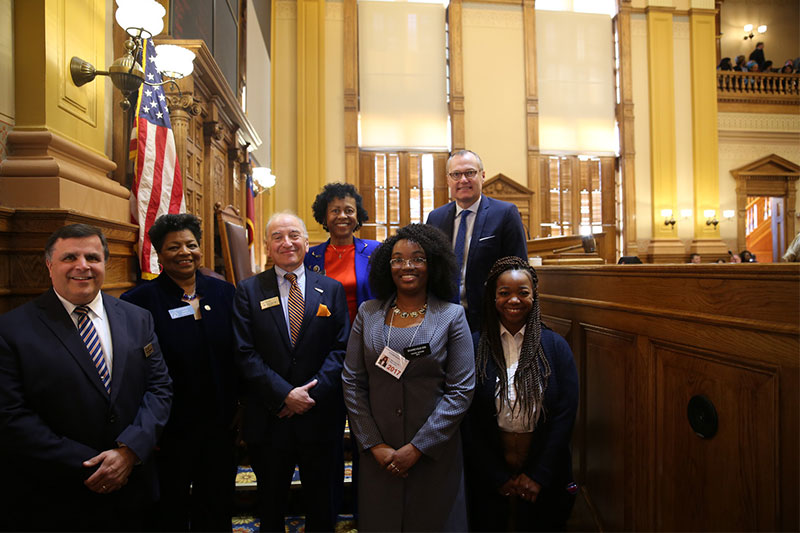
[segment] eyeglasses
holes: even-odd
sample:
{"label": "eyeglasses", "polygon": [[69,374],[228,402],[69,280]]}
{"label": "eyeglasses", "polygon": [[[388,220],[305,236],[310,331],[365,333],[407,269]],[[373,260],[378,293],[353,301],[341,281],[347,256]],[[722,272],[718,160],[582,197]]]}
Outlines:
{"label": "eyeglasses", "polygon": [[480,171],[475,169],[469,169],[462,171],[456,171],[448,174],[449,177],[454,180],[457,181],[464,177],[471,179],[475,178]]}
{"label": "eyeglasses", "polygon": [[425,257],[418,256],[409,259],[399,258],[394,258],[389,261],[391,268],[397,269],[402,268],[406,265],[415,268],[419,268],[425,265],[427,261]]}

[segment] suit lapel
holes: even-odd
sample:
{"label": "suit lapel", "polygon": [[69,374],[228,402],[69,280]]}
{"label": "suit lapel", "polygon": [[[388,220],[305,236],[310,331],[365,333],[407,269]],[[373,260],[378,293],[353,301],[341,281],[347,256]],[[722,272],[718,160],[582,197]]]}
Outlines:
{"label": "suit lapel", "polygon": [[82,370],[91,383],[104,398],[108,398],[108,394],[91,359],[90,355],[74,324],[52,288],[43,295],[38,302],[40,311],[39,317],[47,328],[58,338],[75,362]]}
{"label": "suit lapel", "polygon": [[441,228],[451,241],[452,243],[453,236],[454,224],[456,209],[456,205],[454,201],[449,204],[448,210],[444,218],[444,222]]}
{"label": "suit lapel", "polygon": [[471,235],[467,264],[471,261],[476,252],[477,246],[482,235],[483,229],[489,214],[490,200],[487,196],[482,196]]}
{"label": "suit lapel", "polygon": [[124,383],[124,375],[127,364],[127,359],[130,351],[141,347],[132,345],[129,339],[126,317],[119,306],[119,302],[108,297],[104,293],[103,298],[103,303],[109,323],[109,327],[113,346],[113,360],[111,378],[111,397],[112,401],[116,399],[119,394],[120,388],[118,384]]}
{"label": "suit lapel", "polygon": [[273,306],[266,309],[261,313],[267,313],[274,322],[276,330],[280,332],[280,336],[284,344],[286,350],[291,351],[291,344],[282,305],[280,301],[280,293],[278,287],[277,274],[274,267],[259,275],[259,283],[261,291],[259,302],[273,298],[278,298],[279,305]]}
{"label": "suit lapel", "polygon": [[299,345],[303,337],[305,332],[310,325],[317,313],[319,306],[323,289],[320,285],[320,276],[306,268],[305,273],[306,278],[305,285],[303,322],[298,336],[297,345]]}

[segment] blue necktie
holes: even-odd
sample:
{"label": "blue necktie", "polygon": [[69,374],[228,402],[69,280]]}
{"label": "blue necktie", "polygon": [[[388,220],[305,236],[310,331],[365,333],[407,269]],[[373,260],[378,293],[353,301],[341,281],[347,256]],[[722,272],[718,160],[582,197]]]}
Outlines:
{"label": "blue necktie", "polygon": [[472,212],[468,210],[463,210],[459,216],[461,218],[454,248],[454,251],[458,268],[457,277],[457,291],[453,301],[453,303],[460,303],[461,282],[462,278],[461,274],[463,269],[464,261],[464,256],[467,227],[467,218]]}
{"label": "blue necktie", "polygon": [[110,393],[110,383],[111,377],[107,367],[101,343],[98,334],[88,313],[90,307],[82,305],[75,308],[73,312],[78,316],[78,328],[80,336],[84,342],[106,390]]}

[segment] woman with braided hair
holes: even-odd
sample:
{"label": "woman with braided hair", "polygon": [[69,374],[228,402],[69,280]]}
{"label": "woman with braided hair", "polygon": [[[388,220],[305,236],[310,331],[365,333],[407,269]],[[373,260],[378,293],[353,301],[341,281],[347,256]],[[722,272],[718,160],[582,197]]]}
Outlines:
{"label": "woman with braided hair", "polygon": [[489,272],[485,290],[481,332],[474,335],[476,364],[476,385],[473,402],[463,426],[471,529],[475,531],[506,529],[510,531],[564,531],[577,492],[572,473],[570,442],[578,404],[578,377],[571,350],[564,339],[542,325],[537,290],[537,275],[525,260],[514,256],[498,259]]}

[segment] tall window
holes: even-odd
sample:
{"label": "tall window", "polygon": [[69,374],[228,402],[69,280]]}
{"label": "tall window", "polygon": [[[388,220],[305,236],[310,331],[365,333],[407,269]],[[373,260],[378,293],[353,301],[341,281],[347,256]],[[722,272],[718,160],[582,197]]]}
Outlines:
{"label": "tall window", "polygon": [[542,236],[559,236],[597,233],[615,230],[615,206],[616,208],[614,157],[551,156],[543,161],[543,186],[545,190],[542,223]]}
{"label": "tall window", "polygon": [[396,233],[397,229],[410,223],[423,223],[433,208],[438,195],[442,204],[446,201],[446,180],[444,176],[444,167],[447,157],[447,153],[435,153],[400,151],[396,152],[365,152],[361,153],[360,183],[359,189],[364,199],[364,204],[370,214],[370,219],[364,226],[362,230],[364,237],[382,240]]}

